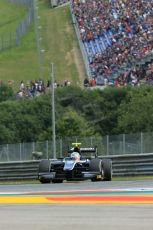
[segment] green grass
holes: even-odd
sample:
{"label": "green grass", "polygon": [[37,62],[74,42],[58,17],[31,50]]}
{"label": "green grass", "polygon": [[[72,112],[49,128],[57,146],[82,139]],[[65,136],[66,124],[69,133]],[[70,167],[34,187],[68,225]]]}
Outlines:
{"label": "green grass", "polygon": [[115,181],[126,181],[141,180],[152,180],[153,179],[153,175],[148,175],[144,176],[146,175],[142,176],[143,175],[139,176],[114,176],[112,180]]}
{"label": "green grass", "polygon": [[16,28],[16,27],[21,20],[24,16],[26,13],[26,8],[22,6],[21,8],[21,6],[9,3],[9,1],[5,0],[0,0],[0,36],[5,36],[5,34],[9,34],[10,32],[14,32]]}
{"label": "green grass", "polygon": [[[59,83],[63,83],[64,80],[67,79],[76,84],[77,81],[79,85],[80,83],[78,69],[76,63],[76,59],[75,55],[76,49],[78,53],[79,51],[75,34],[68,5],[63,7],[53,9],[49,8],[47,3],[44,1],[39,1],[39,5],[38,12],[40,16],[40,24],[42,28],[41,33],[42,39],[41,44],[42,49],[45,50],[42,54],[42,79],[46,82],[50,77],[50,63],[53,62],[54,64],[54,74],[55,78]],[[30,27],[28,32],[23,38],[20,45],[16,47],[6,50],[0,53],[0,78],[4,83],[9,81],[13,82],[13,87],[17,89],[21,80],[23,80],[26,82],[30,80],[34,80],[38,79],[38,57],[35,39],[34,22]],[[20,8],[16,8],[16,13],[20,15],[23,11],[22,7]],[[4,5],[5,0],[3,0],[3,5],[0,6],[5,8]],[[10,28],[6,23],[5,26],[9,29]],[[5,23],[7,21],[10,19],[6,19]]]}

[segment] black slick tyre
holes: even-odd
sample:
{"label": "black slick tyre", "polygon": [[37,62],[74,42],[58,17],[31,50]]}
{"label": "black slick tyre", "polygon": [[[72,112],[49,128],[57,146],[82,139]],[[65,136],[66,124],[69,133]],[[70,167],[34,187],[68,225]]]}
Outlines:
{"label": "black slick tyre", "polygon": [[[38,169],[39,175],[43,174],[47,173],[46,174],[50,172],[50,161],[48,160],[42,160],[39,164],[39,168]],[[49,183],[52,181],[48,178],[46,178],[42,176],[40,176],[39,179],[40,182],[43,183]]]}
{"label": "black slick tyre", "polygon": [[63,179],[52,179],[52,183],[63,183]]}
{"label": "black slick tyre", "polygon": [[111,181],[112,179],[112,161],[109,159],[102,159],[102,164],[103,178],[104,181]]}
{"label": "black slick tyre", "polygon": [[[102,174],[102,163],[101,159],[97,158],[93,158],[95,159],[91,159],[89,167],[89,171],[94,172],[99,172],[100,177]],[[101,181],[101,178],[94,177],[92,178],[91,179],[92,182],[98,181]]]}

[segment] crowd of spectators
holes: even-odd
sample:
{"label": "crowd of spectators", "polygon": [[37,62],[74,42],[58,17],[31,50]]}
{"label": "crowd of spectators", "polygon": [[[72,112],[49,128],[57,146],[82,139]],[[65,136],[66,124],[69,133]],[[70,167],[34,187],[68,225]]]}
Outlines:
{"label": "crowd of spectators", "polygon": [[[113,78],[109,79],[107,77],[103,77],[102,75],[101,79],[100,86],[104,86],[104,87],[108,86],[112,86],[119,87],[128,85],[135,86],[139,86],[142,84],[153,84],[153,63],[149,63],[151,64],[140,65],[130,69],[131,70],[126,71],[122,74],[120,74],[117,78]],[[90,87],[98,85],[95,79],[88,80],[88,78],[87,77],[84,81],[84,87]]]}
{"label": "crowd of spectators", "polygon": [[58,0],[58,5],[62,5],[69,2],[69,0]]}
{"label": "crowd of spectators", "polygon": [[[48,91],[50,90],[50,81],[49,79],[46,83],[46,85],[43,80],[37,80],[33,81],[27,81],[26,84],[22,80],[20,83],[18,92],[16,93],[16,97],[19,98],[31,98],[37,96],[43,95],[44,94]],[[54,88],[70,86],[71,84],[72,83],[68,80],[66,80],[61,84],[56,81],[54,81]]]}
{"label": "crowd of spectators", "polygon": [[[143,58],[150,54],[153,50],[153,0],[102,0],[71,0],[72,11],[75,16],[83,43],[93,41],[101,36],[105,36],[106,33],[110,40],[107,47],[100,52],[94,53],[88,53],[88,57],[91,74],[91,84],[96,84],[98,78],[105,84],[115,84],[119,83],[120,81],[123,86],[127,79],[137,78],[129,81],[130,82],[139,82],[139,76],[142,68],[150,68],[147,66],[133,66],[133,63],[138,63]],[[115,75],[121,67],[127,67],[124,73],[119,73],[115,83],[114,77]]]}

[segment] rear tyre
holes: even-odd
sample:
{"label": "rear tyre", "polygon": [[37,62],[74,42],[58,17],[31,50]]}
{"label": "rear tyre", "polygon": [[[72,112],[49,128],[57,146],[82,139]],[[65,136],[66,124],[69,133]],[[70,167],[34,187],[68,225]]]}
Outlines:
{"label": "rear tyre", "polygon": [[63,183],[63,180],[61,179],[54,179],[53,178],[52,183]]}
{"label": "rear tyre", "polygon": [[[102,161],[98,158],[93,158],[95,159],[91,159],[89,167],[89,171],[94,172],[99,172],[99,175],[102,176]],[[101,178],[97,178],[97,176],[93,178],[91,178],[91,180],[92,182],[101,181]]]}
{"label": "rear tyre", "polygon": [[111,181],[112,179],[112,161],[109,159],[104,159],[103,158],[102,163],[103,178],[105,178],[102,180],[107,181]]}
{"label": "rear tyre", "polygon": [[46,184],[51,182],[51,180],[50,179],[40,178],[39,180],[42,184]]}
{"label": "rear tyre", "polygon": [[[39,163],[39,167],[38,170],[39,174],[45,173],[44,174],[50,173],[50,161],[48,160],[43,160]],[[42,177],[39,178],[39,181],[42,183],[49,183],[52,181],[48,178],[46,178],[42,176]]]}

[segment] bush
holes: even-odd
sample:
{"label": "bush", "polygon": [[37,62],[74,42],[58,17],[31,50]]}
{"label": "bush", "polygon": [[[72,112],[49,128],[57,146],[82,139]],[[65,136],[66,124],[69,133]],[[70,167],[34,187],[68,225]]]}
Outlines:
{"label": "bush", "polygon": [[13,98],[14,95],[13,90],[10,86],[6,85],[7,84],[0,83],[0,102],[5,101],[9,99]]}

